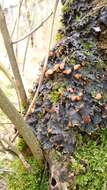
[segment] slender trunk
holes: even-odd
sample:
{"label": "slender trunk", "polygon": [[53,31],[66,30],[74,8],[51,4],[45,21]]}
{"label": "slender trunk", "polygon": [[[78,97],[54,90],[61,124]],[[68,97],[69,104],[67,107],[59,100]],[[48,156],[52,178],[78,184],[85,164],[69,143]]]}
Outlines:
{"label": "slender trunk", "polygon": [[6,22],[3,11],[2,10],[1,5],[0,7],[0,28],[4,41],[5,47],[7,51],[8,57],[9,58],[13,73],[14,74],[15,82],[17,86],[19,93],[22,105],[25,107],[27,106],[27,98],[25,90],[23,84],[21,76],[19,70],[18,66],[14,52],[11,40],[7,27]]}
{"label": "slender trunk", "polygon": [[0,88],[0,107],[2,110],[8,117],[15,126],[16,128],[19,132],[21,136],[22,136],[29,147],[34,156],[37,161],[39,161],[39,163],[42,163],[43,159],[43,156],[41,148],[39,143],[34,133],[29,125],[27,125],[23,118],[16,109],[5,95],[3,91]]}
{"label": "slender trunk", "polygon": [[12,86],[16,91],[17,96],[18,100],[19,108],[21,111],[21,104],[20,100],[19,91],[18,90],[15,82],[9,71],[5,68],[4,63],[3,65],[0,61],[0,69],[9,80],[11,82]]}

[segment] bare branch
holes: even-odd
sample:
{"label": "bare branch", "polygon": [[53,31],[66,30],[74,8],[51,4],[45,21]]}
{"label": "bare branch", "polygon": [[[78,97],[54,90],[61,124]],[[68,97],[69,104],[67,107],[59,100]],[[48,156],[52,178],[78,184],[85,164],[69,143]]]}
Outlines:
{"label": "bare branch", "polygon": [[[28,49],[29,45],[30,38],[33,39],[33,34],[27,38],[27,40],[25,50],[23,62],[22,67],[22,73],[24,74],[25,65],[27,54]],[[30,10],[29,12],[27,1],[25,0],[26,13],[27,11],[26,15],[29,28],[30,31],[32,28],[32,26],[30,16]]]}
{"label": "bare branch", "polygon": [[45,22],[51,17],[53,13],[51,11],[51,14],[46,18],[42,21],[42,23],[37,26],[28,33],[19,39],[17,40],[12,42],[12,44],[15,44],[25,39],[31,35],[31,34],[35,32],[41,27],[42,27]]}
{"label": "bare branch", "polygon": [[34,111],[36,98],[37,98],[39,91],[40,88],[43,80],[47,65],[49,53],[51,45],[53,33],[54,24],[56,12],[59,1],[60,0],[56,0],[55,2],[53,14],[52,22],[51,26],[50,37],[48,47],[47,53],[44,63],[43,69],[39,82],[37,90],[31,103],[29,107],[25,117],[28,118],[26,117],[30,114],[29,113]]}
{"label": "bare branch", "polygon": [[9,125],[13,123],[9,122],[6,122],[4,123],[0,122],[0,125],[7,125],[8,124]]}
{"label": "bare branch", "polygon": [[18,15],[13,26],[13,27],[10,37],[11,35],[11,39],[13,35],[17,24],[18,22],[20,10],[23,2],[23,0],[22,0],[19,2],[18,11]]}
{"label": "bare branch", "polygon": [[5,75],[9,80],[14,88],[15,88],[18,100],[18,102],[20,110],[21,110],[21,105],[19,93],[17,86],[17,85],[14,80],[13,78],[7,69],[5,68],[3,63],[0,63],[0,69]]}
{"label": "bare branch", "polygon": [[7,52],[9,58],[13,73],[14,74],[15,82],[17,85],[18,90],[20,97],[21,102],[24,107],[28,106],[27,105],[27,98],[25,90],[23,84],[21,76],[19,70],[18,66],[14,52],[10,37],[7,27],[6,22],[3,11],[2,12],[1,4],[0,7],[0,28],[4,41],[4,42]]}
{"label": "bare branch", "polygon": [[[0,135],[0,141],[2,145],[2,146],[6,152],[7,151],[12,152],[16,154],[19,158],[23,164],[25,168],[29,171],[31,171],[32,170],[30,165],[29,164],[25,159],[23,155],[14,144],[10,142],[7,138],[2,135],[1,137]],[[4,142],[5,143],[9,146],[8,147],[4,146]]]}
{"label": "bare branch", "polygon": [[[17,34],[17,38],[18,40],[19,30],[19,25],[21,13],[21,8],[23,1],[24,0],[20,0],[18,8],[18,12],[17,21],[17,31],[16,36]],[[18,58],[18,44],[16,44],[16,55]]]}

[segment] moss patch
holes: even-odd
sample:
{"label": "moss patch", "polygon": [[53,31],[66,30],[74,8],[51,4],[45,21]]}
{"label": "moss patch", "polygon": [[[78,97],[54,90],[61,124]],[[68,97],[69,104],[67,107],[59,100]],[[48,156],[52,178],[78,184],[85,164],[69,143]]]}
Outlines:
{"label": "moss patch", "polygon": [[52,103],[55,104],[59,101],[61,93],[63,93],[63,92],[65,88],[65,84],[63,83],[55,83],[55,85],[54,85],[52,90],[49,95],[49,98]]}
{"label": "moss patch", "polygon": [[100,135],[95,142],[95,140],[92,140],[88,137],[82,140],[78,147],[77,146],[77,150],[75,154],[75,160],[73,164],[71,166],[71,171],[75,172],[77,176],[76,177],[75,186],[74,184],[73,190],[75,189],[84,190],[106,190],[107,188],[107,144],[106,140],[107,136],[107,129],[103,129],[105,130],[102,130]]}
{"label": "moss patch", "polygon": [[12,164],[13,174],[9,175],[8,180],[8,190],[17,190],[15,189],[20,190],[40,190],[45,189],[43,190],[48,190],[48,179],[47,175],[43,176],[43,170],[35,160],[31,157],[30,157],[27,159],[29,163],[33,169],[34,173],[32,174],[27,171],[26,170],[23,166],[21,162],[19,161],[21,160],[16,159]]}

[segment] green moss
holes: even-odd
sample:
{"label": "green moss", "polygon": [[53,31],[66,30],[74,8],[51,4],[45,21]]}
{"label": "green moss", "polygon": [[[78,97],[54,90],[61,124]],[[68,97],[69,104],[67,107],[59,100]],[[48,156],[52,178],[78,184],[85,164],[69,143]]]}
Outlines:
{"label": "green moss", "polygon": [[59,92],[54,90],[55,91],[53,91],[49,94],[49,98],[51,101],[51,102],[55,104],[56,103],[59,101],[60,96]]}
{"label": "green moss", "polygon": [[[75,161],[71,166],[71,171],[73,171],[77,174],[75,184],[73,188],[73,190],[77,188],[77,186],[79,190],[106,190],[107,188],[107,139],[106,141],[107,135],[107,129],[103,129],[100,133],[100,135],[96,141],[91,139],[88,137],[82,140],[80,144],[77,147],[77,149],[75,155]],[[87,165],[86,169],[81,163],[81,160],[85,160],[84,161]]]}
{"label": "green moss", "polygon": [[69,8],[66,4],[64,7],[63,5],[62,12],[65,13],[66,13],[70,11],[70,6]]}
{"label": "green moss", "polygon": [[76,56],[75,52],[73,52],[70,57],[69,60],[70,60],[70,64],[75,65],[76,63]]}
{"label": "green moss", "polygon": [[56,36],[56,42],[58,42],[65,37],[63,36],[65,35],[58,33],[57,33]]}
{"label": "green moss", "polygon": [[76,14],[76,20],[78,23],[81,19],[79,15],[78,17]]}
{"label": "green moss", "polygon": [[[43,171],[43,170],[35,160],[31,157],[30,157],[27,159],[30,164],[32,167],[34,172],[33,173],[33,174],[25,170],[25,169],[22,164],[18,159],[13,162],[11,167],[12,167],[14,173],[10,175],[9,174],[8,181],[8,190],[40,190],[45,189],[43,190],[48,190],[48,178],[46,174],[45,175],[42,179]],[[42,180],[42,184],[41,182]]]}
{"label": "green moss", "polygon": [[103,98],[104,102],[107,102],[107,93],[105,93],[107,92],[103,93]]}
{"label": "green moss", "polygon": [[18,149],[21,151],[25,150],[27,146],[23,138],[19,138],[17,145]]}
{"label": "green moss", "polygon": [[100,60],[98,61],[97,61],[96,65],[96,69],[104,69],[102,68],[107,69],[107,64],[105,63],[101,60]]}
{"label": "green moss", "polygon": [[53,90],[50,92],[49,97],[50,101],[54,104],[55,104],[59,101],[60,97],[60,94],[64,91],[65,87],[65,84],[63,83],[55,83],[53,86]]}
{"label": "green moss", "polygon": [[92,43],[88,42],[86,42],[84,43],[83,41],[82,45],[85,50],[89,50],[94,47],[94,44],[91,42]]}
{"label": "green moss", "polygon": [[93,55],[94,54],[90,51],[86,49],[85,49],[82,51],[84,54],[85,55],[88,57],[92,57]]}
{"label": "green moss", "polygon": [[76,64],[76,60],[73,58],[71,58],[70,62],[73,66],[74,65]]}

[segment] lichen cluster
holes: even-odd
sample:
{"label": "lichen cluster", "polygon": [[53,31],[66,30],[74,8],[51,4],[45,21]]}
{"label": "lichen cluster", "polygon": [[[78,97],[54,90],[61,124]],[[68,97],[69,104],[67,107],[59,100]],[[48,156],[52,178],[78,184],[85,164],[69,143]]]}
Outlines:
{"label": "lichen cluster", "polygon": [[93,5],[92,1],[80,0],[79,1],[75,0],[76,1],[70,1],[65,5],[63,6],[62,27],[59,31],[58,35],[64,36],[56,45],[50,52],[49,56],[47,69],[45,74],[45,78],[41,87],[39,96],[36,102],[36,108],[34,113],[28,117],[28,123],[33,127],[38,138],[42,145],[45,150],[53,148],[65,154],[70,154],[74,152],[76,141],[77,132],[82,134],[86,133],[90,135],[94,134],[99,129],[107,126],[107,73],[107,65],[105,59],[107,56],[106,52],[102,51],[98,49],[97,44],[101,34],[106,30],[106,25],[104,19],[107,14],[106,8],[101,8],[93,12]]}

